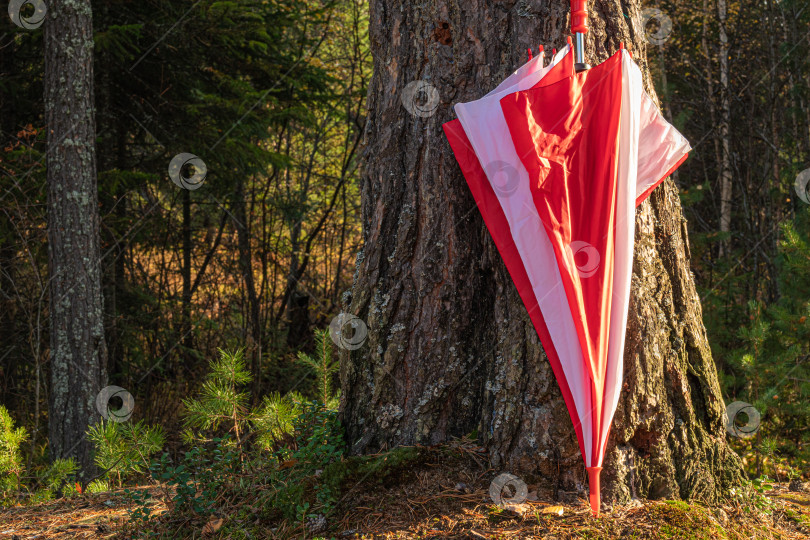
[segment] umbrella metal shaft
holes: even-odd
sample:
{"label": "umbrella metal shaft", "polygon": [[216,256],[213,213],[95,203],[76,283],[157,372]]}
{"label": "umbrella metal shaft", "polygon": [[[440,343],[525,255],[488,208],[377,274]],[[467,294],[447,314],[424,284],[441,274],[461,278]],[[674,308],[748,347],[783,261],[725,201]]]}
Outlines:
{"label": "umbrella metal shaft", "polygon": [[584,71],[590,69],[590,66],[585,61],[585,34],[577,32],[575,35],[575,70],[578,72]]}

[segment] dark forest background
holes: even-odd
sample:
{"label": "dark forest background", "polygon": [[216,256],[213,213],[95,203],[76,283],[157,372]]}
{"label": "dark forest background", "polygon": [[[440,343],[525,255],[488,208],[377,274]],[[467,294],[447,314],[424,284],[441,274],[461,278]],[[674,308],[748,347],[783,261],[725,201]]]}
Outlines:
{"label": "dark forest background", "polygon": [[[196,389],[217,349],[243,349],[254,380],[253,395],[307,388],[307,371],[289,359],[291,351],[313,349],[313,329],[325,327],[339,310],[340,294],[350,286],[359,236],[357,165],[364,120],[364,105],[370,62],[367,47],[367,6],[361,1],[317,2],[285,0],[269,2],[94,2],[97,144],[104,304],[109,383],[126,388],[135,396],[139,417],[173,426],[180,399]],[[2,125],[0,228],[0,275],[2,295],[0,399],[18,423],[29,428],[32,452],[45,443],[48,390],[48,263],[47,259],[41,31],[20,30],[7,21],[0,46],[0,121]],[[184,151],[201,157],[209,170],[203,190],[182,190],[170,182],[167,170],[172,157]]]}

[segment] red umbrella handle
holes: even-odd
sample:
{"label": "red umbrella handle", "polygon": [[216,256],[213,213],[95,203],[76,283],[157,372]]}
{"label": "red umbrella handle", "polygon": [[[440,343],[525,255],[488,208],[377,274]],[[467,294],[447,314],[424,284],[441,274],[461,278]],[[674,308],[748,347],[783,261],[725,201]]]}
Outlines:
{"label": "red umbrella handle", "polygon": [[588,18],[587,5],[587,0],[571,0],[571,29],[576,38],[575,57],[575,71],[580,72],[591,68],[585,61],[584,50],[585,35],[588,31],[588,27],[587,22]]}
{"label": "red umbrella handle", "polygon": [[571,29],[574,34],[579,33],[584,34],[588,32],[588,27],[587,23],[588,15],[586,6],[587,0],[571,0]]}

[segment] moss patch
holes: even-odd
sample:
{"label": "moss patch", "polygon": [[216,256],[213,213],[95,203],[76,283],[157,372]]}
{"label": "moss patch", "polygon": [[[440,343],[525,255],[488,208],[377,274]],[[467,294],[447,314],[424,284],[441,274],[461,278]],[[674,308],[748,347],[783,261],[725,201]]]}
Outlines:
{"label": "moss patch", "polygon": [[709,516],[706,510],[696,505],[692,505],[683,501],[667,501],[663,504],[652,506],[647,509],[647,513],[651,521],[659,526],[659,538],[686,539],[693,540],[715,538],[721,539],[727,537],[722,529]]}

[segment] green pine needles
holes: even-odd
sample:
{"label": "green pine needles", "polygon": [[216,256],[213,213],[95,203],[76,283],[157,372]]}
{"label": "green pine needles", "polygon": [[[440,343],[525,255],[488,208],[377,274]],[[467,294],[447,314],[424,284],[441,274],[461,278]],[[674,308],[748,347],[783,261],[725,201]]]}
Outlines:
{"label": "green pine needles", "polygon": [[187,442],[202,439],[198,430],[218,430],[224,424],[228,426],[228,431],[234,435],[236,444],[240,446],[249,417],[248,410],[249,393],[241,389],[253,380],[246,366],[243,351],[230,352],[220,349],[220,356],[209,364],[210,371],[197,398],[182,400],[186,410],[185,424],[187,429],[185,435]]}
{"label": "green pine needles", "polygon": [[804,470],[810,462],[810,434],[806,428],[810,423],[810,315],[810,245],[805,239],[810,231],[810,211],[806,210],[797,215],[796,221],[782,224],[782,239],[779,245],[779,257],[776,261],[780,271],[779,289],[784,293],[776,302],[768,304],[758,300],[750,300],[745,307],[749,321],[735,333],[740,346],[726,355],[723,373],[725,385],[732,399],[750,402],[763,417],[755,437],[737,441],[737,449],[744,454],[752,453],[754,458],[748,461],[752,475],[770,474],[783,481],[795,475],[797,470]]}
{"label": "green pine needles", "polygon": [[[71,460],[57,460],[30,473],[26,472],[22,446],[28,436],[25,429],[16,427],[8,411],[0,406],[0,502],[18,500],[27,478],[33,479],[35,490],[28,500],[39,502],[57,497],[104,491],[116,486],[124,486],[138,478],[151,477],[173,514],[202,519],[215,513],[226,513],[221,495],[227,491],[229,500],[255,499],[255,504],[265,509],[265,517],[283,517],[298,524],[329,515],[337,503],[339,487],[325,471],[341,466],[345,446],[337,414],[339,393],[334,382],[338,368],[328,331],[316,331],[314,351],[310,354],[298,352],[297,361],[311,372],[302,382],[302,391],[275,392],[265,396],[257,406],[251,408],[249,387],[253,379],[242,350],[219,350],[219,355],[209,362],[209,370],[197,393],[183,400],[186,450],[173,456],[165,451],[166,435],[161,427],[149,425],[142,420],[124,422],[102,421],[88,428],[87,438],[94,443],[94,459],[102,473],[86,486],[75,482],[76,464]],[[131,516],[133,525],[144,526],[152,520],[153,496],[149,490],[130,487],[125,491],[136,506]]]}
{"label": "green pine needles", "polygon": [[[252,410],[248,407],[250,397],[247,387],[252,381],[252,376],[246,365],[243,349],[232,352],[220,349],[220,356],[210,363],[210,371],[197,397],[182,400],[186,410],[184,423],[186,427],[184,435],[186,442],[212,440],[203,434],[216,435],[231,434],[233,444],[240,447],[247,434],[255,436],[257,444],[262,448],[270,449],[291,438],[295,427],[295,420],[301,415],[307,399],[295,390],[283,395],[277,392],[264,397],[259,407]],[[338,362],[333,356],[332,346],[327,331],[316,331],[316,356],[310,356],[302,352],[298,352],[298,360],[312,369],[315,379],[313,395],[329,410],[337,410],[339,393],[334,389],[333,379],[339,368]]]}
{"label": "green pine needles", "polygon": [[295,422],[302,412],[302,404],[306,401],[298,392],[291,392],[284,396],[276,392],[263,398],[262,405],[252,416],[251,422],[257,434],[257,444],[264,449],[271,449],[283,441],[290,439],[295,427]]}
{"label": "green pine needles", "polygon": [[14,422],[6,408],[0,404],[0,493],[2,499],[6,499],[11,494],[19,490],[21,485],[21,480],[24,470],[19,446],[27,439],[27,432],[23,427],[15,428]]}
{"label": "green pine needles", "polygon": [[339,362],[333,358],[331,341],[328,330],[315,330],[315,337],[317,358],[314,358],[302,352],[298,352],[298,361],[310,367],[315,373],[317,381],[317,398],[330,409],[337,409],[339,397],[339,393],[332,390],[334,377],[339,369]]}
{"label": "green pine needles", "polygon": [[143,421],[121,423],[110,421],[103,421],[89,428],[87,436],[95,445],[95,463],[108,475],[114,475],[121,487],[124,478],[142,473],[148,468],[151,457],[159,452],[165,444],[165,437],[161,426],[148,426]]}
{"label": "green pine needles", "polygon": [[[253,380],[241,350],[233,352],[219,350],[219,357],[210,362],[210,370],[196,396],[184,400],[187,451],[173,458],[167,453],[152,461],[147,472],[157,482],[173,515],[194,519],[229,513],[225,506],[230,500],[253,501],[250,508],[262,508],[263,518],[281,518],[300,523],[330,514],[337,504],[339,487],[324,471],[342,464],[344,443],[336,409],[339,398],[332,382],[338,368],[327,331],[316,333],[316,353],[312,356],[300,353],[297,360],[310,368],[315,380],[306,395],[316,397],[310,400],[294,390],[284,395],[276,392],[264,397],[258,407],[250,408],[248,387]],[[135,505],[130,521],[138,527],[147,527],[152,518],[152,495],[144,489],[128,489],[127,493]],[[110,462],[117,454],[108,453],[105,463],[108,468],[119,465]]]}
{"label": "green pine needles", "polygon": [[30,496],[29,501],[33,503],[47,501],[57,495],[69,496],[78,492],[72,478],[78,468],[73,459],[57,459],[46,466],[35,467],[26,471],[20,446],[29,438],[27,432],[23,427],[15,428],[13,419],[6,408],[0,404],[0,504],[14,503],[21,492],[28,492]]}

